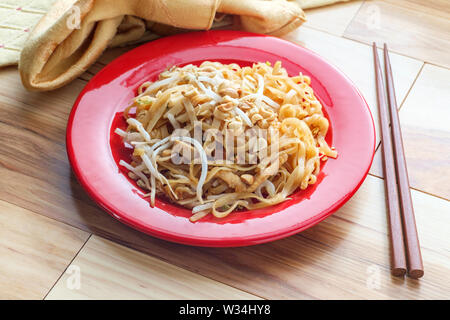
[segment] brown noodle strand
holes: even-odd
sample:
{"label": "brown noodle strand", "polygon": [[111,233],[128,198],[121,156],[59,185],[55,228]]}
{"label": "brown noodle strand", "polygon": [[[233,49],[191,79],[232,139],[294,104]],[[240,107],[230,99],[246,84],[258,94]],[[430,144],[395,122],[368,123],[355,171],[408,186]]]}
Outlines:
{"label": "brown noodle strand", "polygon": [[[321,104],[310,87],[311,79],[301,74],[290,77],[279,61],[272,66],[268,63],[257,63],[250,67],[241,67],[236,64],[225,65],[218,62],[205,61],[199,66],[174,67],[161,73],[157,81],[143,83],[138,89],[138,95],[124,111],[124,117],[130,123],[126,132],[115,131],[128,143],[134,146],[132,163],[125,166],[133,171],[130,175],[143,188],[149,190],[150,204],[154,207],[155,195],[164,196],[172,201],[193,211],[191,221],[196,221],[211,213],[219,219],[238,209],[258,209],[284,202],[297,189],[305,190],[310,184],[316,183],[321,161],[337,157],[337,152],[327,144],[325,138],[329,129],[329,123],[323,113]],[[199,127],[204,138],[194,138],[195,126]],[[183,130],[191,137],[181,138],[174,133],[178,130]],[[256,135],[257,130],[270,130],[263,135]],[[221,161],[215,158],[221,152],[225,158]],[[136,120],[132,119],[130,113],[135,108]],[[182,163],[173,163],[176,158]],[[191,156],[194,160],[186,162]]]}

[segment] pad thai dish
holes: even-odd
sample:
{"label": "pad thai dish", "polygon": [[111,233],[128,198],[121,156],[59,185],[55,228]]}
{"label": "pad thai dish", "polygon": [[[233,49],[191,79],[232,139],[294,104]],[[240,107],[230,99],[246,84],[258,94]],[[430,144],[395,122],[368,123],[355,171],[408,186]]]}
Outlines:
{"label": "pad thai dish", "polygon": [[337,152],[324,141],[329,128],[329,123],[322,110],[322,106],[310,86],[310,77],[301,74],[290,77],[279,61],[274,64],[260,62],[243,68],[238,65],[207,61],[198,66],[173,67],[161,73],[157,81],[143,83],[138,89],[137,95],[124,113],[128,126],[125,130],[117,128],[115,132],[122,137],[125,145],[133,150],[131,163],[121,160],[119,164],[128,170],[128,174],[145,192],[154,207],[156,195],[193,211],[190,221],[196,221],[209,214],[222,219],[234,211],[258,209],[283,202],[297,190],[303,190],[316,182],[322,161],[337,157]]}

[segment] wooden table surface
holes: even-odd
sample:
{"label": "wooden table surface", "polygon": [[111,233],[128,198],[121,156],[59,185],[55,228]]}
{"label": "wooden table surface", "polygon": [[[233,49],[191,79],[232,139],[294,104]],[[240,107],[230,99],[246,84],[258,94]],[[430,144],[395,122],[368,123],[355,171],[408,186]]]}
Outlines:
{"label": "wooden table surface", "polygon": [[413,198],[426,275],[419,280],[393,278],[389,271],[389,247],[384,185],[379,146],[369,175],[356,195],[335,214],[314,227],[292,237],[261,245],[239,248],[198,248],[171,243],[142,234],[120,223],[101,210],[89,199],[72,174],[65,151],[65,129],[71,106],[89,78],[109,62],[127,49],[108,50],[90,70],[65,88],[45,93],[30,93],[23,89],[16,68],[10,67],[0,71],[0,299],[11,299],[245,299],[450,299],[450,293],[450,53],[450,4],[448,0],[395,0],[374,1],[355,1],[307,11],[308,22],[285,38],[315,51],[347,74],[362,91],[372,110],[378,130],[378,121],[372,60],[371,41],[387,42],[390,48]]}

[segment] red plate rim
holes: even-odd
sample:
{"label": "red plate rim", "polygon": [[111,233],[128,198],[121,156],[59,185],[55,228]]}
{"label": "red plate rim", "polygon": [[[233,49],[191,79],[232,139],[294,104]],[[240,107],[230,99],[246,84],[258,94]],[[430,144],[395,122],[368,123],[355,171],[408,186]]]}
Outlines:
{"label": "red plate rim", "polygon": [[[293,43],[274,37],[238,31],[205,31],[187,33],[164,38],[143,45],[128,52],[111,62],[93,77],[78,96],[68,120],[66,139],[68,157],[77,179],[93,200],[116,219],[136,229],[159,238],[188,245],[222,247],[252,245],[280,239],[302,231],[325,219],[343,205],[358,189],[367,175],[375,153],[375,128],[370,110],[362,95],[352,82],[340,71],[315,53]],[[205,60],[238,61],[244,63],[280,60],[291,76],[301,71],[312,78],[311,86],[323,104],[333,131],[332,143],[339,152],[339,158],[327,161],[321,171],[323,180],[309,187],[299,202],[278,208],[276,213],[257,215],[238,213],[227,221],[213,219],[191,223],[186,216],[166,213],[165,204],[161,201],[152,209],[118,167],[110,146],[111,128],[116,112],[124,109],[139,84],[162,71],[166,67]]]}

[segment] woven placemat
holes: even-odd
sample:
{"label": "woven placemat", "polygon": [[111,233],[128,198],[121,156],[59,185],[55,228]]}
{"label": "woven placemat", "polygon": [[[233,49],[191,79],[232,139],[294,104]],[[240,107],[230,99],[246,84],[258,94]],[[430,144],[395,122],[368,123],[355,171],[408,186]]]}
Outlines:
{"label": "woven placemat", "polygon": [[44,15],[55,1],[56,0],[0,0],[0,67],[10,65],[14,65],[18,63],[20,52],[27,38],[29,33],[42,16]]}

